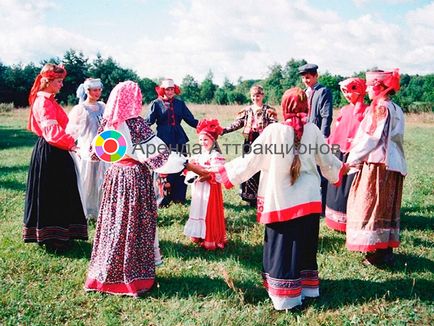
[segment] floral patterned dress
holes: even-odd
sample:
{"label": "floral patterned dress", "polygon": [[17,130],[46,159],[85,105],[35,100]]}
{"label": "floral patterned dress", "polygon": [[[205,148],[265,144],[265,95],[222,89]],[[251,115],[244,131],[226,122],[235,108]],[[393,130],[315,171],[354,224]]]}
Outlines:
{"label": "floral patterned dress", "polygon": [[[97,291],[122,295],[139,296],[153,287],[155,276],[155,268],[154,245],[157,217],[157,207],[150,170],[162,166],[168,158],[169,152],[166,148],[165,151],[156,153],[152,156],[140,151],[128,152],[127,157],[116,163],[111,165],[104,177],[102,201],[98,217],[93,249],[85,287],[86,291]],[[162,142],[152,131],[141,117],[128,119],[117,128],[126,138],[128,148],[133,148],[139,144],[146,148],[147,143],[157,145]],[[105,120],[102,121],[101,129],[105,126]]]}

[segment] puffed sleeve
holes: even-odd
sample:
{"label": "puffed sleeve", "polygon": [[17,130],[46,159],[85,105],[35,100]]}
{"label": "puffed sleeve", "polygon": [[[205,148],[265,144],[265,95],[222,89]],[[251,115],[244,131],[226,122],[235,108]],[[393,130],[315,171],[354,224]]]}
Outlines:
{"label": "puffed sleeve", "polygon": [[331,149],[325,140],[324,136],[320,130],[315,126],[316,136],[315,157],[316,163],[320,168],[322,175],[331,183],[337,186],[339,186],[342,178],[344,174],[345,168],[344,164],[333,154]]}
{"label": "puffed sleeve", "polygon": [[351,164],[361,163],[367,157],[370,152],[376,148],[382,138],[384,130],[388,120],[389,112],[385,106],[381,105],[373,109],[369,108],[365,116],[360,125],[356,135],[353,141],[354,146],[350,149],[350,153],[348,157],[347,162]]}
{"label": "puffed sleeve", "polygon": [[84,107],[81,105],[75,105],[68,115],[68,120],[69,118],[68,124],[65,130],[67,134],[69,134],[75,139],[77,139],[82,133],[84,129],[85,129],[87,116]]}
{"label": "puffed sleeve", "polygon": [[57,108],[52,101],[42,97],[38,97],[33,106],[32,109],[34,113],[37,118],[40,128],[42,132],[42,136],[49,144],[61,149],[66,150],[71,150],[75,146],[75,142],[73,137],[65,132],[65,129],[59,124],[57,114]]}
{"label": "puffed sleeve", "polygon": [[168,158],[170,153],[169,149],[166,144],[151,131],[147,125],[143,125],[149,130],[143,130],[143,132],[149,136],[139,142],[141,143],[133,143],[128,125],[124,122],[116,129],[123,134],[126,140],[127,150],[127,156],[135,160],[148,165],[152,169],[156,169],[164,165]]}

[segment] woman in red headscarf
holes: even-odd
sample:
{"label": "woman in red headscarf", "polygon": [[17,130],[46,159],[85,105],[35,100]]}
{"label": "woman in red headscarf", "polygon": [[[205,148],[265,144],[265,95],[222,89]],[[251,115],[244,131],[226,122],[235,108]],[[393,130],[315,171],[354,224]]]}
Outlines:
{"label": "woman in red headscarf", "polygon": [[321,209],[320,176],[317,169],[318,164],[323,175],[331,182],[337,183],[346,170],[346,166],[334,156],[325,141],[322,133],[315,124],[307,122],[308,103],[305,92],[299,88],[292,88],[284,93],[281,104],[285,121],[269,125],[252,144],[252,151],[243,157],[236,158],[219,169],[219,174],[226,189],[245,181],[257,172],[262,171],[259,185],[257,217],[259,223],[265,224],[265,231],[263,261],[263,282],[276,310],[289,309],[301,304],[304,297],[319,297],[318,267],[316,258],[319,228],[319,220]]}
{"label": "woman in red headscarf", "polygon": [[39,137],[33,151],[29,169],[25,204],[23,236],[25,242],[36,242],[40,244],[45,244],[48,249],[65,250],[69,245],[69,239],[88,239],[87,224],[79,194],[74,163],[69,151],[77,151],[74,139],[64,131],[68,122],[67,115],[55,99],[55,95],[60,91],[67,71],[61,66],[53,64],[46,64],[36,78],[29,96],[30,110],[28,129]]}
{"label": "woman in red headscarf", "polygon": [[[221,184],[215,180],[215,174],[210,174],[210,179],[205,181],[198,179],[192,181],[190,214],[184,229],[184,234],[192,238],[193,241],[198,243],[204,248],[208,250],[223,249],[226,243],[226,230],[224,216],[223,198],[222,193]],[[198,165],[207,170],[221,166],[225,163],[225,159],[218,149],[217,140],[218,136],[222,133],[222,128],[217,120],[209,120],[205,119],[200,121],[196,129],[199,136],[199,143],[201,146],[201,153],[191,157],[190,163]],[[187,173],[186,179],[188,183],[194,177],[194,173]]]}
{"label": "woman in red headscarf", "polygon": [[[358,129],[359,125],[363,118],[366,110],[368,106],[364,102],[364,97],[366,93],[366,85],[365,80],[358,78],[349,78],[340,82],[340,88],[345,98],[351,103],[341,108],[340,113],[336,121],[335,127],[328,139],[328,143],[332,145],[334,149],[336,148],[338,158],[344,162],[347,160],[352,143]],[[342,184],[338,187],[331,184],[328,185],[326,206],[325,213],[325,221],[327,226],[338,231],[345,232],[346,226],[346,214],[347,198],[355,175],[349,175],[343,177]]]}
{"label": "woman in red headscarf", "polygon": [[364,264],[380,265],[393,263],[393,248],[399,247],[400,211],[404,176],[408,173],[403,148],[404,124],[404,115],[402,109],[390,100],[389,96],[394,94],[400,89],[400,78],[398,68],[390,72],[378,71],[366,72],[366,79],[369,96],[373,101],[360,125],[347,161],[357,172],[349,194],[347,208],[347,230],[346,245],[349,250],[367,252]]}

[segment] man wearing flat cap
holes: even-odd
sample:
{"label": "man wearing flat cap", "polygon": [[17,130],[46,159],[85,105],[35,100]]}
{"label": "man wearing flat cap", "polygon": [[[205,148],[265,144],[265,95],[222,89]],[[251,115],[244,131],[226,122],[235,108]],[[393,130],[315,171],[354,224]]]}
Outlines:
{"label": "man wearing flat cap", "polygon": [[[325,138],[328,138],[330,134],[330,129],[332,121],[333,107],[333,103],[332,94],[330,90],[324,86],[318,83],[318,75],[317,71],[318,67],[317,65],[308,63],[298,68],[302,81],[306,87],[305,91],[308,97],[309,112],[308,115],[308,121],[313,123],[318,126]],[[322,215],[324,215],[325,209],[326,197],[328,181],[320,173],[321,177],[322,210]]]}
{"label": "man wearing flat cap", "polygon": [[330,90],[324,86],[318,83],[318,75],[317,71],[318,67],[317,65],[308,63],[298,68],[299,72],[306,87],[305,91],[308,97],[309,111],[309,122],[316,124],[326,139],[330,134],[330,128],[332,120],[333,108],[333,103],[332,94]]}

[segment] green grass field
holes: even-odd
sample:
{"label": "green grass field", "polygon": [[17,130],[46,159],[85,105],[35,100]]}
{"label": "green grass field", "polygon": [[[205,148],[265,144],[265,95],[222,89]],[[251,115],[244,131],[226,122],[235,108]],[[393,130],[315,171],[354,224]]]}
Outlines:
{"label": "green grass field", "polygon": [[[413,116],[408,119],[406,133],[406,154],[410,172],[405,181],[401,220],[401,246],[396,250],[397,262],[393,268],[379,269],[362,265],[362,254],[349,252],[345,248],[345,236],[328,230],[321,221],[318,258],[321,283],[321,297],[307,305],[303,310],[289,313],[275,311],[261,283],[261,271],[263,226],[257,224],[255,212],[240,200],[236,189],[224,193],[227,222],[228,247],[223,251],[207,252],[190,243],[182,233],[188,214],[188,206],[175,205],[159,211],[158,222],[161,248],[165,258],[164,265],[157,270],[157,285],[144,299],[138,299],[84,292],[83,287],[91,251],[91,242],[75,242],[72,251],[61,255],[51,254],[34,244],[24,244],[21,237],[22,218],[28,165],[36,137],[25,130],[28,110],[16,110],[0,115],[0,325],[49,325],[53,324],[82,325],[290,325],[294,324],[311,325],[434,325],[434,166],[433,162],[434,126],[432,115],[425,115],[423,119]],[[219,117],[224,125],[231,121],[239,107],[191,106],[197,117]],[[241,143],[240,132],[222,136],[220,143]],[[197,141],[193,129],[186,126],[192,142]],[[95,226],[91,224],[90,233],[92,239]]]}

